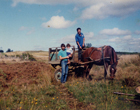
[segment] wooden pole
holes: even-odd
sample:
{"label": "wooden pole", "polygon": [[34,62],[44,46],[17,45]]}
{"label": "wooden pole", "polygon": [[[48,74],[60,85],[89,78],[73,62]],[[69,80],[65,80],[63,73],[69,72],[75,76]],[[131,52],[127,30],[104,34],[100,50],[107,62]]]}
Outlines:
{"label": "wooden pole", "polygon": [[50,58],[51,48],[49,48],[49,52],[48,61],[50,61]]}
{"label": "wooden pole", "polygon": [[73,59],[72,59],[74,63],[75,59],[75,46],[73,46]]}
{"label": "wooden pole", "polygon": [[58,60],[57,56],[58,57],[57,51],[58,53],[58,49],[56,47],[56,60]]}
{"label": "wooden pole", "polygon": [[122,93],[118,92],[114,92],[114,94],[123,95],[131,96],[135,96],[137,95],[131,94]]}

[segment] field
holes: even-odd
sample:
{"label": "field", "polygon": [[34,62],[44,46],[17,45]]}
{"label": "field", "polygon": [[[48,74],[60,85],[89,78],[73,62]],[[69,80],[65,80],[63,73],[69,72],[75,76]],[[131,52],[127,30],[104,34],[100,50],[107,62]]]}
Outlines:
{"label": "field", "polygon": [[[3,58],[1,55],[0,64],[0,110],[5,110],[5,109],[9,110],[13,109],[20,110],[61,110],[71,110],[69,109],[76,110],[140,110],[140,102],[130,101],[129,99],[133,100],[134,99],[140,101],[140,95],[135,91],[136,87],[140,86],[140,55],[137,54],[133,55],[119,55],[119,63],[118,63],[116,76],[113,82],[109,79],[109,70],[106,83],[103,78],[104,74],[103,75],[104,70],[102,66],[96,66],[94,65],[90,73],[91,77],[93,78],[92,81],[88,81],[80,76],[76,76],[75,73],[70,73],[67,81],[64,85],[59,82],[56,82],[54,78],[54,69],[47,62],[48,56],[48,52],[42,52],[44,51],[37,52],[29,52],[37,61],[21,60],[19,58],[13,57],[21,55],[25,52],[14,52],[6,54],[7,58]],[[119,95],[113,94],[113,92],[120,92],[130,94],[134,94],[137,96],[133,96]]]}

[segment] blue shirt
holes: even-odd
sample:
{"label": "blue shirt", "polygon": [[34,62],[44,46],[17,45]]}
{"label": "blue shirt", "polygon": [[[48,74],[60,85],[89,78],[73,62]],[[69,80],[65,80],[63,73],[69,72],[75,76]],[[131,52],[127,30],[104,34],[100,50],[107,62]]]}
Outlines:
{"label": "blue shirt", "polygon": [[[66,49],[64,51],[61,49],[58,54],[58,56],[65,57],[67,56]],[[64,61],[68,61],[68,59],[63,59]]]}
{"label": "blue shirt", "polygon": [[[81,33],[81,36],[77,33],[75,37],[76,43],[79,42],[79,43],[82,48],[83,43],[83,39],[84,37],[83,33]],[[79,46],[78,45],[78,47],[79,47]]]}

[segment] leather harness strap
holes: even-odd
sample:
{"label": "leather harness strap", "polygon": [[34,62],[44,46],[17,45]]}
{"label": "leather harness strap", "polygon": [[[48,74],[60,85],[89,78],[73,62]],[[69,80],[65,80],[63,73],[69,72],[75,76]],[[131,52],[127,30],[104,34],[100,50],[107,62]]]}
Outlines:
{"label": "leather harness strap", "polygon": [[103,50],[104,47],[101,47],[102,58],[101,56],[102,60],[104,57],[104,53],[103,52],[104,48]]}
{"label": "leather harness strap", "polygon": [[[84,58],[86,59],[90,59],[92,62],[93,60],[91,57],[92,54],[95,50],[101,51],[102,54],[101,59],[101,60],[104,59],[104,54],[103,50],[104,50],[106,46],[104,46],[100,47],[98,50],[98,48],[94,48],[90,53],[88,57]],[[101,49],[102,50],[100,50],[100,49]]]}

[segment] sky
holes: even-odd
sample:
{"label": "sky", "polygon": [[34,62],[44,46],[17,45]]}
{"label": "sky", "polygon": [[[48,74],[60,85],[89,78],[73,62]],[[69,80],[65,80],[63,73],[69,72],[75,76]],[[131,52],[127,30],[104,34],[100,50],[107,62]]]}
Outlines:
{"label": "sky", "polygon": [[65,44],[69,43],[76,46],[75,40],[76,30],[79,26],[81,28],[83,33],[85,37],[86,43],[91,43],[93,47],[99,47],[105,45],[109,45],[113,47],[117,51],[140,52],[140,0],[0,0],[0,46],[5,52],[9,48],[15,51],[40,50],[46,51],[52,47],[60,47],[61,43],[65,43]]}

